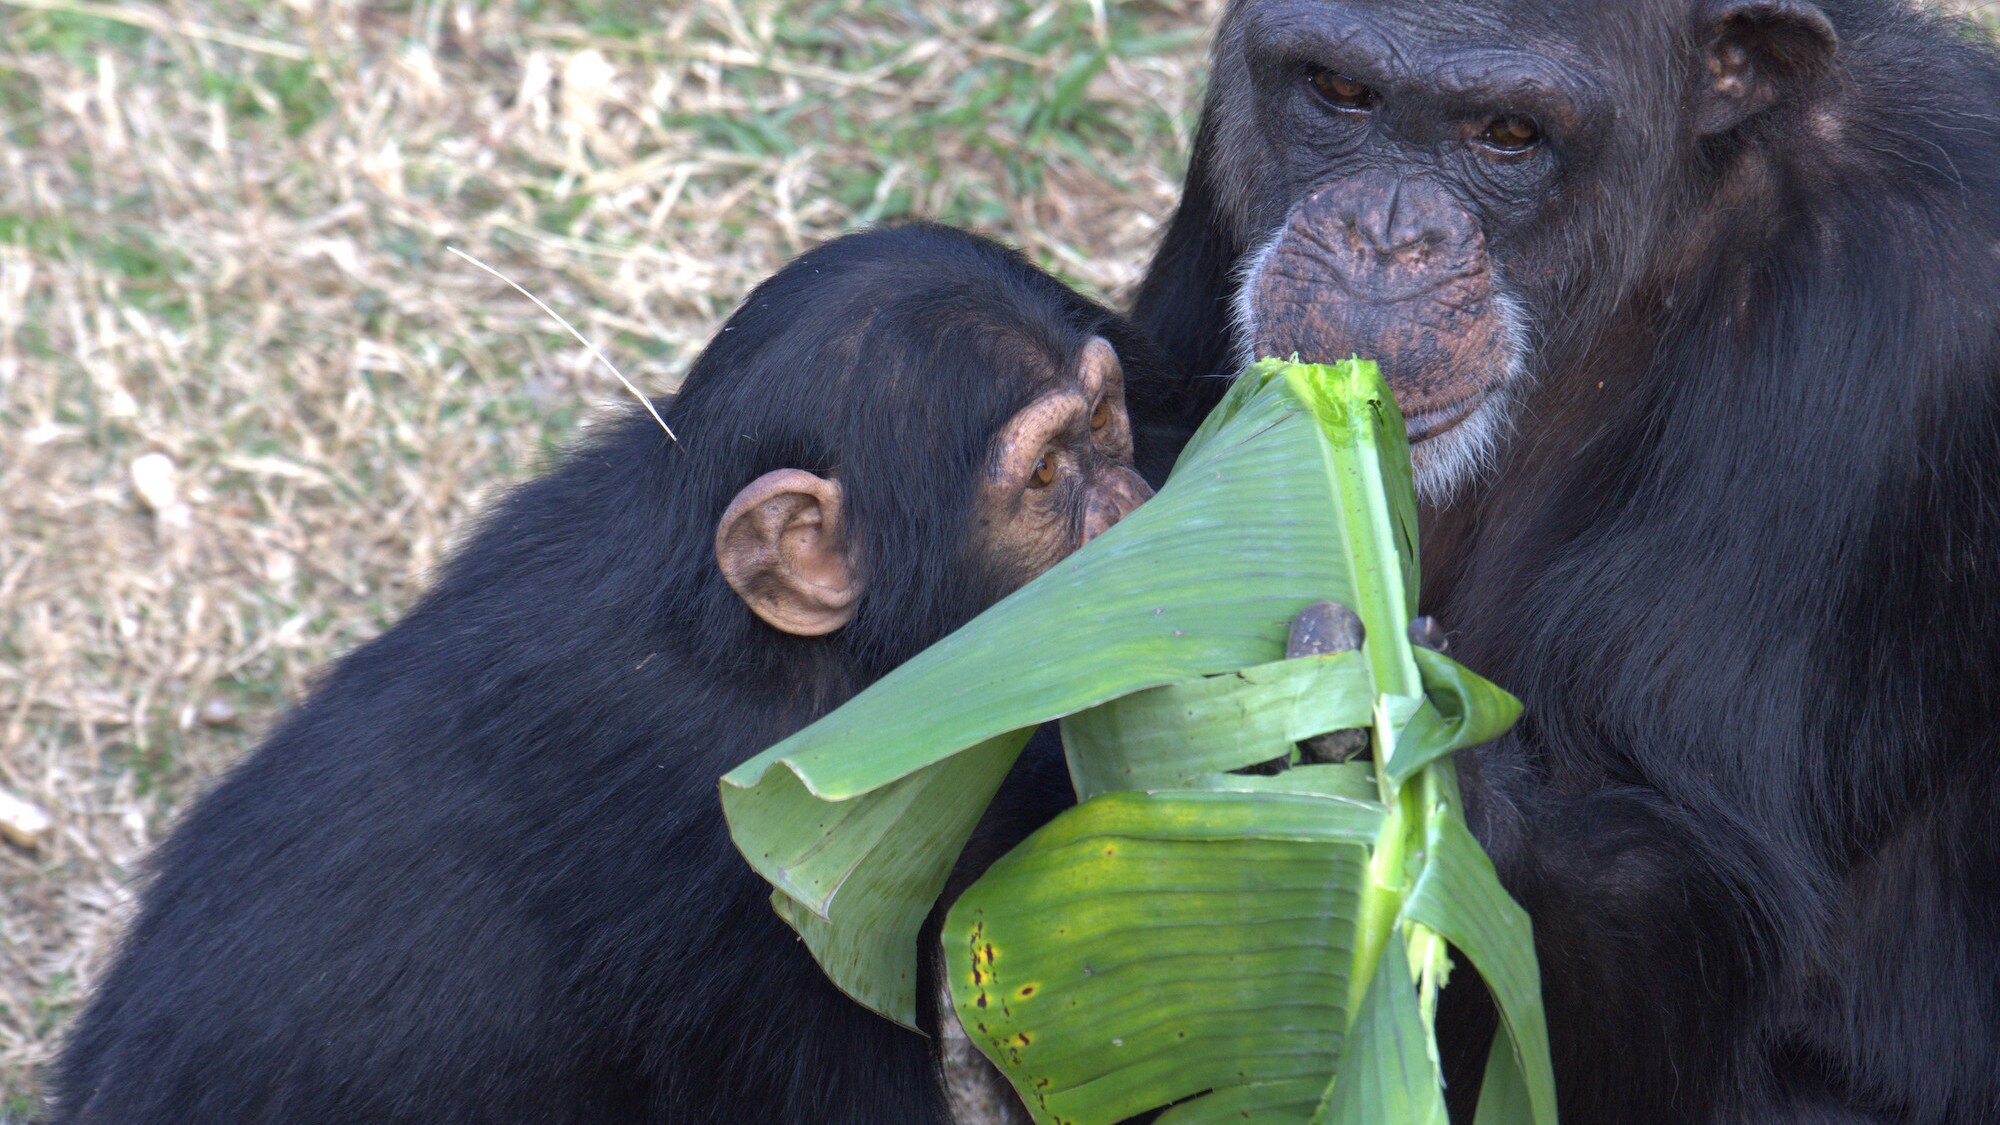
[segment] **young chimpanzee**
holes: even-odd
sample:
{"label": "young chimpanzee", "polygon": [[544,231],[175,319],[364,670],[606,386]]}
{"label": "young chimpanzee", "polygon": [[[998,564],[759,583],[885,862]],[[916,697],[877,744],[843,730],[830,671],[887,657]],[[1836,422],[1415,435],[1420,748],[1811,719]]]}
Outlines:
{"label": "young chimpanzee", "polygon": [[840,996],[768,906],[767,889],[731,849],[716,798],[721,773],[822,714],[1109,526],[1150,494],[1134,469],[1120,363],[1152,362],[1124,323],[994,243],[934,225],[905,225],[844,238],[807,253],[754,291],[700,358],[667,412],[678,446],[645,413],[631,412],[500,503],[406,619],[345,659],[264,744],[197,805],[157,855],[137,923],[61,1057],[52,1120],[93,1125],[248,1122],[462,1125],[630,1122],[903,1125],[941,1120],[944,1104],[930,1043]]}

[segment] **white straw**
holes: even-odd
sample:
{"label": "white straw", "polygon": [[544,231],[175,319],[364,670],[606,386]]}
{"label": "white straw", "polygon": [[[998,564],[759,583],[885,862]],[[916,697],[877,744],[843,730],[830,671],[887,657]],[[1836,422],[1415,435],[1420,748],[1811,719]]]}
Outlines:
{"label": "white straw", "polygon": [[593,344],[580,333],[571,323],[531,292],[493,267],[454,246],[446,246],[448,250],[502,281],[528,299],[565,329],[619,380],[624,387],[640,402],[671,439],[678,443],[677,437],[649,399]]}

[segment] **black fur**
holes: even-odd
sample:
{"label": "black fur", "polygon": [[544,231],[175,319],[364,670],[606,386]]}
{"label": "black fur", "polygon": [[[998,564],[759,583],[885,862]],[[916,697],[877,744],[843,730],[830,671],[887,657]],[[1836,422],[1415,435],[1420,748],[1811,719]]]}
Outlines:
{"label": "black fur", "polygon": [[[1841,40],[1831,67],[1737,130],[1697,142],[1687,119],[1698,41],[1689,0],[1443,0],[1416,6],[1236,0],[1218,38],[1214,82],[1184,200],[1137,303],[1140,325],[1199,371],[1230,363],[1232,269],[1296,195],[1269,196],[1302,145],[1252,109],[1252,88],[1295,78],[1254,72],[1238,54],[1243,21],[1257,11],[1352,8],[1412,44],[1456,33],[1537,50],[1600,74],[1618,112],[1609,132],[1507,236],[1488,232],[1500,265],[1544,254],[1561,268],[1520,278],[1538,335],[1528,389],[1495,465],[1447,508],[1427,513],[1425,609],[1446,621],[1458,656],[1523,697],[1529,714],[1517,733],[1464,763],[1480,832],[1536,922],[1566,1125],[1649,1122],[1982,1124],[2000,1121],[2000,502],[2000,59],[1972,28],[1883,0],[1818,0]],[[1453,1084],[1460,1101],[1478,1083],[1476,1067]],[[1455,1044],[1454,1056],[1478,1061],[1484,1045]]]}
{"label": "black fur", "polygon": [[[1147,352],[1123,323],[995,244],[943,228],[914,224],[846,238],[807,254],[751,294],[664,408],[679,445],[637,410],[605,423],[554,470],[504,499],[401,623],[340,662],[264,744],[194,808],[155,858],[136,925],[60,1058],[53,1122],[89,1125],[220,1123],[472,1125],[632,1122],[881,1125],[940,1121],[944,1107],[930,1042],[862,1009],[831,986],[768,905],[768,889],[731,848],[717,805],[717,778],[966,620],[999,593],[966,548],[972,489],[992,434],[1034,391],[1025,372],[1067,370],[1093,332],[1111,336],[1132,375],[1146,375]],[[779,466],[838,474],[869,579],[856,619],[828,639],[789,638],[757,622],[719,577],[712,552],[716,520],[741,486]],[[1064,802],[1062,763],[1045,746],[1023,764],[984,829],[983,857],[1003,850]]]}

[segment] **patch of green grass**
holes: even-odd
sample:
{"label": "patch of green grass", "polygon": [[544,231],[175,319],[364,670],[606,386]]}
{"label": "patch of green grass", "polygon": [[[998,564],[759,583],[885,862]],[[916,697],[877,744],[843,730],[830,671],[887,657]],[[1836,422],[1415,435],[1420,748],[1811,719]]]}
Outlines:
{"label": "patch of green grass", "polygon": [[427,233],[386,221],[378,235],[378,246],[403,266],[415,268],[429,266],[434,255],[446,257],[437,241]]}
{"label": "patch of green grass", "polygon": [[108,270],[130,281],[142,283],[164,282],[184,274],[188,267],[186,256],[162,243],[154,232],[139,224],[119,223],[86,244],[88,254]]}
{"label": "patch of green grass", "polygon": [[47,1034],[56,1029],[67,1016],[76,1002],[74,973],[66,971],[58,971],[51,974],[43,993],[31,1001],[31,1025],[37,1034]]}
{"label": "patch of green grass", "polygon": [[65,215],[35,214],[12,212],[0,212],[0,243],[20,247],[40,256],[55,257],[67,252],[74,244],[76,236],[74,223]]}
{"label": "patch of green grass", "polygon": [[798,149],[800,141],[794,134],[804,104],[785,108],[771,114],[747,118],[739,115],[703,112],[662,114],[661,123],[669,128],[686,128],[694,130],[701,144],[759,158],[789,156]]}
{"label": "patch of green grass", "polygon": [[684,350],[673,341],[619,330],[615,335],[608,354],[615,356],[642,357],[647,360],[669,362],[678,358]]}
{"label": "patch of green grass", "polygon": [[[960,10],[885,2],[862,3],[857,11],[901,32],[860,38],[838,34],[833,16],[858,9],[832,3],[781,10],[771,29],[774,55],[857,75],[874,73],[902,58],[907,44],[927,35],[946,34],[971,61],[954,75],[943,98],[886,122],[864,93],[808,85],[802,97],[779,103],[773,94],[787,78],[779,69],[747,64],[726,68],[721,81],[748,102],[772,107],[765,111],[662,113],[663,126],[695,129],[700,145],[765,162],[833,141],[861,158],[828,172],[830,193],[865,222],[910,214],[918,196],[907,188],[881,193],[879,185],[892,167],[918,183],[952,179],[954,154],[941,153],[939,137],[950,137],[997,158],[1004,180],[957,185],[944,207],[930,206],[931,218],[993,227],[1011,215],[1015,201],[1042,190],[1046,155],[1055,149],[1119,186],[1119,167],[1137,154],[1176,150],[1186,127],[1161,112],[1110,101],[1092,87],[1114,58],[1136,59],[1189,50],[1204,32],[1198,25],[1163,31],[1129,7],[1111,6],[1100,29],[1088,4],[1051,5],[1014,0],[984,23]],[[934,60],[918,57],[891,68],[885,83],[908,86],[921,81]]]}
{"label": "patch of green grass", "polygon": [[654,32],[658,26],[661,10],[659,4],[637,0],[523,0],[520,9],[524,17],[534,20],[556,20],[579,25],[589,35],[614,39],[639,39]]}
{"label": "patch of green grass", "polygon": [[130,51],[144,42],[150,34],[144,29],[122,22],[87,14],[62,11],[31,11],[20,15],[13,32],[27,51],[52,53],[95,73],[95,56],[107,51]]}
{"label": "patch of green grass", "polygon": [[131,776],[135,795],[142,799],[158,797],[170,804],[175,791],[172,781],[173,755],[155,738],[144,749],[135,742],[121,742],[108,749],[104,757],[106,768],[113,773]]}
{"label": "patch of green grass", "polygon": [[[239,678],[214,684],[210,690],[210,696],[228,701],[236,710],[239,720],[232,726],[202,728],[202,737],[232,748],[236,754],[246,753],[253,748],[262,732],[244,724],[241,717],[276,714],[291,702],[278,675],[272,674],[257,678]],[[287,607],[264,599],[263,605],[273,626],[287,614]],[[167,828],[172,817],[169,813],[156,828]]]}
{"label": "patch of green grass", "polygon": [[513,198],[507,188],[483,176],[473,175],[451,182],[441,178],[425,185],[441,194],[449,194],[470,214],[476,215],[505,210]]}
{"label": "patch of green grass", "polygon": [[155,231],[139,223],[115,222],[100,231],[87,232],[75,238],[76,248],[107,272],[121,279],[123,296],[135,306],[178,326],[185,326],[192,316],[183,285],[192,268],[186,256],[163,241]]}
{"label": "patch of green grass", "polygon": [[9,134],[20,144],[33,145],[39,140],[38,124],[48,110],[40,87],[33,77],[20,71],[0,67],[0,129]]}
{"label": "patch of green grass", "polygon": [[267,85],[277,98],[288,135],[297,136],[333,110],[336,103],[331,91],[308,61],[274,63],[267,67]]}
{"label": "patch of green grass", "polygon": [[181,795],[180,783],[185,780],[184,765],[176,751],[186,737],[176,724],[177,717],[165,706],[155,709],[147,718],[143,742],[136,740],[122,744],[118,754],[134,781],[135,791],[141,798],[156,797],[160,807],[167,808],[177,804]]}
{"label": "patch of green grass", "polygon": [[23,320],[15,335],[15,342],[30,357],[44,361],[58,358],[60,354],[53,339],[48,325],[44,318],[31,315]]}
{"label": "patch of green grass", "polygon": [[280,122],[287,136],[298,137],[330,113],[336,106],[335,96],[309,60],[266,60],[243,74],[212,70],[202,73],[198,89],[207,96],[220,99],[231,117],[248,120],[270,119]]}
{"label": "patch of green grass", "polygon": [[[60,262],[79,255],[123,282],[122,290],[134,305],[177,326],[185,326],[191,315],[183,286],[193,268],[186,255],[169,244],[155,229],[136,221],[93,222],[82,227],[72,215],[14,212],[0,212],[0,244],[20,247],[39,257]],[[26,334],[33,321],[23,325],[22,345],[35,350],[37,337]],[[144,206],[134,202],[114,213],[142,214]]]}
{"label": "patch of green grass", "polygon": [[563,196],[550,196],[548,192],[538,189],[534,193],[545,200],[537,209],[537,226],[541,229],[560,235],[569,235],[575,233],[578,221],[593,202],[593,197],[586,193],[573,191]]}

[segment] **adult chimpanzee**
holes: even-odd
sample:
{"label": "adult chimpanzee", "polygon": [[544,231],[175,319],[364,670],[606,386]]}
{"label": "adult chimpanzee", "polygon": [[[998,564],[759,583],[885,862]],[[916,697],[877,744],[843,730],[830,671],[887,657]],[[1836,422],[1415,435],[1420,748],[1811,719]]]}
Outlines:
{"label": "adult chimpanzee", "polygon": [[1381,357],[1409,417],[1426,500],[1426,597],[1466,661],[1519,693],[1529,712],[1518,733],[1465,763],[1480,833],[1535,920],[1567,1122],[2000,1122],[2000,639],[2000,59],[1968,26],[1884,0],[1235,0],[1218,31],[1213,78],[1185,197],[1138,300],[1137,320],[1171,351],[1216,371],[1251,353]]}
{"label": "adult chimpanzee", "polygon": [[341,662],[267,742],[199,803],[158,853],[135,928],[77,1027],[59,1067],[54,1120],[68,1123],[411,1123],[917,1123],[941,1120],[944,1103],[929,1044],[839,995],[768,907],[768,888],[732,850],[715,796],[721,773],[824,712],[1108,526],[1150,493],[1133,470],[1120,367],[1146,355],[1125,324],[995,244],[944,228],[911,224],[838,240],[806,254],[753,292],[701,357],[666,411],[680,445],[637,411],[588,439],[555,470],[503,500],[406,619]]}

